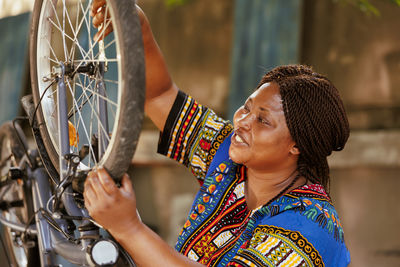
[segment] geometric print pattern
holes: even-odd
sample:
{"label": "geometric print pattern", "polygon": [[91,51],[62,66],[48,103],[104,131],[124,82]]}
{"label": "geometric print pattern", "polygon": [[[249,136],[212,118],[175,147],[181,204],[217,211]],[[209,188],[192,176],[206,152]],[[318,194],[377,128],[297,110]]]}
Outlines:
{"label": "geometric print pattern", "polygon": [[315,184],[313,185],[305,185],[300,188],[296,189],[292,191],[288,194],[289,196],[298,197],[309,197],[314,199],[326,201],[331,202],[330,198],[326,193],[324,189],[321,185]]}
{"label": "geometric print pattern", "polygon": [[274,226],[263,225],[256,228],[250,241],[243,246],[228,265],[229,266],[312,266],[320,267],[325,266],[319,253],[307,239],[298,232],[289,230]]}
{"label": "geometric print pattern", "polygon": [[209,166],[220,145],[232,131],[233,127],[229,121],[224,120],[216,115],[211,109],[206,108],[199,104],[192,97],[185,94],[179,90],[177,97],[171,110],[170,114],[177,114],[177,116],[168,116],[160,141],[158,152],[188,167],[199,181],[202,184]]}
{"label": "geometric print pattern", "polygon": [[[243,231],[250,214],[244,199],[244,168],[230,170],[225,163],[220,163],[212,179],[207,179],[203,185],[195,201],[189,217],[182,230],[176,247],[182,254],[186,255],[191,259],[206,265],[213,266],[228,251],[234,246]],[[225,198],[214,194],[215,192],[224,193],[220,188],[230,184],[230,189],[226,191]],[[210,203],[215,203],[216,207]]]}
{"label": "geometric print pattern", "polygon": [[293,190],[285,195],[285,197],[278,199],[272,207],[272,216],[284,210],[290,209],[300,213],[300,214],[317,223],[321,227],[327,230],[337,240],[344,243],[344,235],[343,228],[336,210],[332,204],[330,199],[323,189],[322,185],[316,184],[311,185],[305,185],[299,188]]}

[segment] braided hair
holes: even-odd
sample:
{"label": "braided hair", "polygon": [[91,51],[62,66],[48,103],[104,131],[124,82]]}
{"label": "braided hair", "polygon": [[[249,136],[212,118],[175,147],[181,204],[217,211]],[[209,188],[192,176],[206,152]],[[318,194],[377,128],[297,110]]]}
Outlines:
{"label": "braided hair", "polygon": [[309,67],[302,65],[288,65],[275,68],[264,75],[257,88],[263,84],[269,82],[274,82],[279,85],[285,118],[290,134],[300,152],[297,164],[299,173],[307,179],[314,183],[320,183],[329,193],[329,167],[327,161],[327,157],[334,151],[338,151],[342,150],[349,136],[349,125],[345,111],[337,89],[327,78],[315,72]]}

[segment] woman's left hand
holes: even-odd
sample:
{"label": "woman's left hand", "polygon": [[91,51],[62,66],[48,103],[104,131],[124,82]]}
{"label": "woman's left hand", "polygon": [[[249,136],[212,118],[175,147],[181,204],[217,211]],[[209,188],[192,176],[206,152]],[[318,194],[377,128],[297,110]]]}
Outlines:
{"label": "woman's left hand", "polygon": [[122,185],[119,189],[113,180],[104,168],[100,168],[90,172],[85,182],[85,188],[84,193],[85,205],[88,210],[91,217],[98,223],[113,234],[122,234],[129,229],[141,223],[136,211],[136,200],[135,195],[129,176],[125,174],[122,180]]}

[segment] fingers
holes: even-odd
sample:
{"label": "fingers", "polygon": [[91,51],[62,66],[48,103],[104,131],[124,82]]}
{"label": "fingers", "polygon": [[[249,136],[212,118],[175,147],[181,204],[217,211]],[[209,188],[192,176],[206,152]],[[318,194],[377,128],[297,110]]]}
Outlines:
{"label": "fingers", "polygon": [[94,16],[97,12],[99,8],[105,5],[106,5],[106,0],[94,0],[92,4],[91,15],[92,16]]}
{"label": "fingers", "polygon": [[133,193],[133,187],[129,176],[127,175],[129,174],[124,174],[123,178],[122,179],[122,184],[121,182],[122,186],[121,189],[128,193]]}
{"label": "fingers", "polygon": [[[102,8],[100,12],[99,12],[93,17],[92,22],[94,27],[98,28],[98,32],[96,34],[94,38],[95,42],[105,38],[107,35],[113,31],[113,28],[112,23],[110,19],[110,13],[107,9],[103,8]],[[106,13],[107,10],[107,15]]]}
{"label": "fingers", "polygon": [[94,190],[91,186],[92,185],[85,185],[84,197],[85,201],[89,201],[91,204],[91,202],[95,202],[97,198],[97,196]]}
{"label": "fingers", "polygon": [[108,173],[104,168],[99,168],[98,170],[97,168],[98,178],[99,178],[98,181],[101,186],[107,194],[112,195],[116,194],[118,191],[119,190],[116,185],[114,181]]}
{"label": "fingers", "polygon": [[89,199],[85,197],[84,198],[84,204],[87,209],[90,210],[92,206],[91,207],[91,203]]}
{"label": "fingers", "polygon": [[[93,25],[97,28],[106,21],[107,24],[110,18],[110,11],[103,7],[100,11],[101,12],[96,13],[92,20]],[[107,14],[105,14],[106,12],[107,10]]]}
{"label": "fingers", "polygon": [[114,196],[118,193],[118,189],[114,182],[107,172],[102,168],[97,169],[97,170],[89,172],[88,176],[85,182],[85,190],[84,195],[88,198],[90,202],[98,201],[100,199]]}
{"label": "fingers", "polygon": [[84,188],[84,196],[85,206],[87,206],[87,207],[91,206],[91,203],[95,203],[97,200],[97,196],[90,182],[89,183],[89,178],[90,174],[92,177],[94,174],[89,173],[88,178],[85,183]]}

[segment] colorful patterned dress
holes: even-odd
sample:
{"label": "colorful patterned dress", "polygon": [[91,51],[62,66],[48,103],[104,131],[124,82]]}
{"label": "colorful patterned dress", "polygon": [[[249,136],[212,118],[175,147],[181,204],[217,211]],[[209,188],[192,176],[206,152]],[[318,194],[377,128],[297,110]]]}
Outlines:
{"label": "colorful patterned dress", "polygon": [[350,256],[344,242],[343,231],[337,213],[323,187],[317,184],[301,186],[282,196],[267,206],[262,206],[255,210],[249,210],[245,202],[244,187],[246,176],[246,167],[231,161],[228,152],[233,128],[231,124],[215,115],[211,110],[200,105],[191,97],[179,92],[160,138],[158,152],[167,156],[189,167],[200,183],[201,187],[194,201],[190,213],[177,241],[176,250],[194,260],[209,266],[347,266],[350,261]]}

